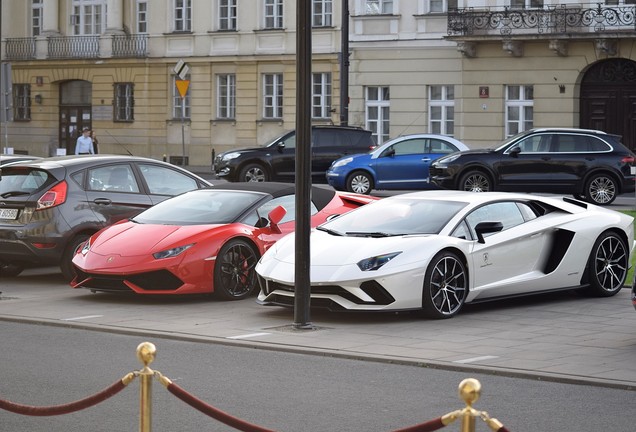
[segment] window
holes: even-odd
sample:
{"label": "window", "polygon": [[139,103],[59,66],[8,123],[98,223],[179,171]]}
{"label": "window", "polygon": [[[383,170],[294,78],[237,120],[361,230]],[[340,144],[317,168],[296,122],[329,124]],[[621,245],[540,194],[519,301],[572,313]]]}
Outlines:
{"label": "window", "polygon": [[365,7],[365,14],[371,15],[378,14],[393,14],[393,0],[366,0]]}
{"label": "window", "polygon": [[283,74],[263,74],[263,118],[282,118],[283,112]]}
{"label": "window", "polygon": [[506,137],[511,136],[523,131],[533,128],[533,85],[512,85],[506,87],[505,91],[506,97]]}
{"label": "window", "polygon": [[[503,226],[503,231],[526,222],[524,215],[535,217],[534,212],[523,203],[507,202],[501,202],[486,205],[477,209],[468,215],[465,219],[471,231],[473,238],[477,238],[475,227],[481,222],[501,222]],[[487,233],[483,236],[485,237],[496,233]],[[525,207],[523,214],[521,209]]]}
{"label": "window", "polygon": [[312,118],[329,118],[331,115],[331,91],[332,87],[331,78],[331,73],[314,73],[312,76]]}
{"label": "window", "polygon": [[313,0],[312,21],[312,27],[328,27],[332,26],[333,0]]}
{"label": "window", "polygon": [[73,18],[72,16],[73,31],[74,35],[100,35],[106,27],[106,0],[73,0]]}
{"label": "window", "polygon": [[217,118],[224,119],[235,119],[236,78],[234,74],[219,74],[217,77]]}
{"label": "window", "polygon": [[265,0],[265,9],[264,13],[265,21],[265,28],[271,29],[274,28],[283,28],[283,0]]}
{"label": "window", "polygon": [[112,165],[91,169],[88,172],[88,190],[116,192],[128,192],[139,193],[140,190],[136,180],[131,166],[127,164]]}
{"label": "window", "polygon": [[114,121],[134,121],[134,84],[130,83],[114,83]]}
{"label": "window", "polygon": [[32,29],[32,36],[38,36],[42,33],[43,25],[43,0],[32,0],[32,11],[31,15],[32,23],[31,27]]}
{"label": "window", "polygon": [[457,9],[457,5],[458,1],[456,0],[428,0],[428,13],[442,13],[446,12],[450,10]]}
{"label": "window", "polygon": [[136,19],[137,23],[136,25],[137,29],[137,33],[141,33],[143,34],[148,33],[148,4],[147,0],[137,0],[136,5]]}
{"label": "window", "polygon": [[539,8],[543,8],[544,3],[543,0],[511,0],[510,3],[510,7],[513,9],[525,9],[530,8],[534,9]]}
{"label": "window", "polygon": [[219,0],[219,30],[237,30],[237,0]]}
{"label": "window", "polygon": [[454,136],[454,86],[434,85],[429,86],[429,133],[441,134],[450,136]]}
{"label": "window", "polygon": [[[182,98],[177,88],[176,83],[178,77],[174,75],[172,89],[173,87],[173,118],[178,119],[189,119],[191,116],[191,98],[190,85],[187,91],[185,97]],[[186,76],[186,80],[190,80],[190,76]]]}
{"label": "window", "polygon": [[13,98],[13,117],[14,121],[26,121],[31,120],[31,96],[30,98],[31,88],[30,84],[15,84],[12,86]]}
{"label": "window", "polygon": [[367,87],[365,94],[365,108],[366,128],[372,131],[373,136],[377,144],[380,145],[389,139],[389,120],[390,96],[389,87]]}
{"label": "window", "polygon": [[147,164],[140,164],[139,168],[151,194],[175,196],[184,192],[196,189],[198,186],[195,180],[177,171],[158,166]]}
{"label": "window", "polygon": [[191,31],[192,17],[191,0],[175,0],[174,19],[174,31],[180,32],[184,32]]}

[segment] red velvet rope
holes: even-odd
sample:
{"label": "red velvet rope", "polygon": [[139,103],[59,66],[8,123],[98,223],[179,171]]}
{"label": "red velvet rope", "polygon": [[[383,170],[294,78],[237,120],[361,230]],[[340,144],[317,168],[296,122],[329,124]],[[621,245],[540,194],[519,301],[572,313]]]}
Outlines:
{"label": "red velvet rope", "polygon": [[442,422],[442,416],[433,420],[428,421],[424,423],[393,431],[394,432],[430,432],[435,431],[442,428],[446,426]]}
{"label": "red velvet rope", "polygon": [[0,408],[18,414],[33,416],[50,416],[66,414],[81,410],[97,404],[111,397],[119,392],[126,386],[121,379],[101,392],[87,398],[66,404],[62,405],[39,407],[19,404],[0,399]]}
{"label": "red velvet rope", "polygon": [[211,406],[190,394],[174,383],[167,384],[167,389],[174,395],[197,410],[227,425],[239,430],[246,432],[274,432],[274,431],[247,422],[232,416],[216,408]]}
{"label": "red velvet rope", "polygon": [[509,432],[509,431],[505,426],[501,426],[503,427],[499,428],[497,432]]}

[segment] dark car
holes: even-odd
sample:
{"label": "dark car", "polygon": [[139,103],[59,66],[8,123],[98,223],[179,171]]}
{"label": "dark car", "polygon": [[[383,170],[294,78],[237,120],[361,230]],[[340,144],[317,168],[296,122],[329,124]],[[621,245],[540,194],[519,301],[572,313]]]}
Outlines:
{"label": "dark car", "polygon": [[631,295],[631,301],[634,308],[636,309],[636,278],[632,284]]}
{"label": "dark car", "polygon": [[186,191],[212,186],[209,182],[181,168],[152,159],[126,156],[104,155],[55,157],[3,167],[0,179],[0,276],[17,276],[25,267],[59,265],[65,277],[70,280],[73,275],[71,260],[77,247],[98,230],[117,221],[131,217],[145,209],[172,196]]}
{"label": "dark car", "polygon": [[576,198],[600,205],[607,205],[613,202],[617,195],[634,191],[636,177],[633,172],[636,155],[621,143],[619,136],[595,130],[560,128],[531,129],[516,135],[503,142],[498,148],[458,152],[441,158],[431,164],[430,171],[431,180],[442,188],[480,192],[497,190],[502,191],[571,194]]}
{"label": "dark car", "polygon": [[[276,138],[262,147],[247,148],[228,151],[216,156],[213,168],[217,177],[231,181],[294,181],[295,174],[296,148],[296,134],[294,130]],[[318,182],[325,182],[325,173],[333,161],[343,156],[351,154],[364,153],[375,147],[375,142],[370,131],[357,127],[331,126],[312,126],[311,162],[312,179]]]}

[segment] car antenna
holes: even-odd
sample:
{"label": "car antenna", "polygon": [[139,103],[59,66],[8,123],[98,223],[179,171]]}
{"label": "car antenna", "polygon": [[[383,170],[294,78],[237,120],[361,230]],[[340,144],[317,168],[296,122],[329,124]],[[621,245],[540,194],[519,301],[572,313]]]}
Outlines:
{"label": "car antenna", "polygon": [[107,131],[109,130],[105,130],[105,131],[109,136],[115,140],[115,142],[124,148],[128,154],[128,155],[133,156],[133,154],[122,144],[111,134]]}

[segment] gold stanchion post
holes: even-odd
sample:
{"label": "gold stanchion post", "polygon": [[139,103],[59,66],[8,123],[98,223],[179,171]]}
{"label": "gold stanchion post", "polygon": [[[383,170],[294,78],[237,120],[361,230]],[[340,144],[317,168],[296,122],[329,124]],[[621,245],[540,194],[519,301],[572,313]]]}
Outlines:
{"label": "gold stanchion post", "polygon": [[154,375],[154,371],[147,366],[154,361],[156,354],[156,349],[155,345],[149,342],[142,342],[137,348],[137,357],[143,365],[143,367],[138,373],[140,377],[140,415],[139,432],[151,432],[151,410],[152,396],[151,392],[152,388],[152,379]]}

